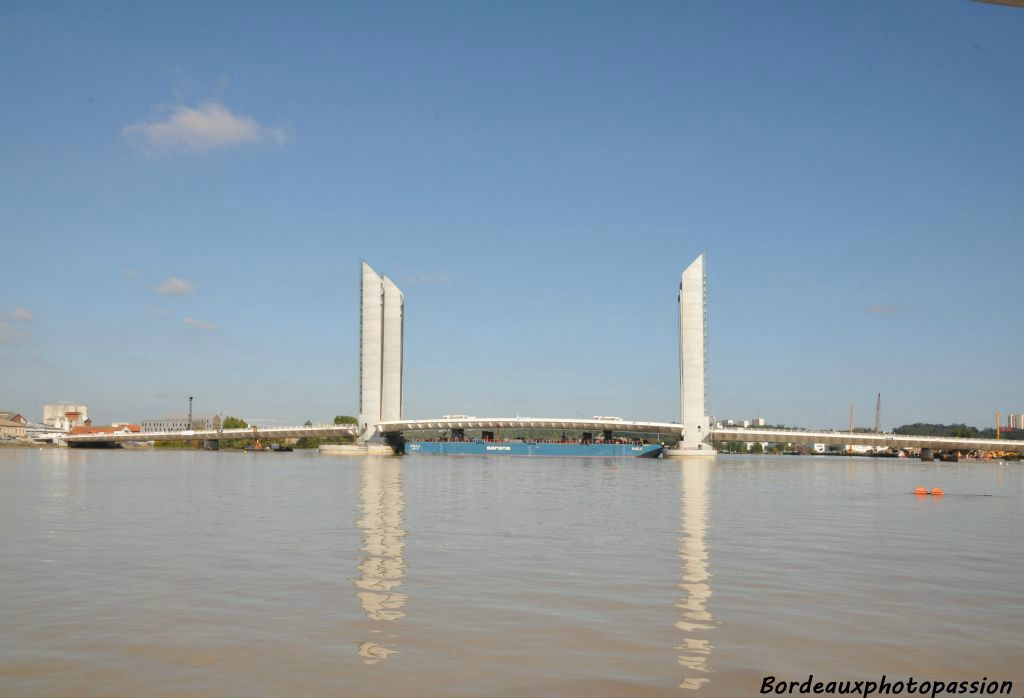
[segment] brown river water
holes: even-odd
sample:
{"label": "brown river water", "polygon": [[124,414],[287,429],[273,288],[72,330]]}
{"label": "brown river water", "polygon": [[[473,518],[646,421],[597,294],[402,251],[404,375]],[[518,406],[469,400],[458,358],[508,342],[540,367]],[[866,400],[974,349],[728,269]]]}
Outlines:
{"label": "brown river water", "polygon": [[[1013,680],[1013,696],[1024,696],[1024,465],[809,457],[721,457],[707,463],[638,459],[554,459],[409,456],[352,458],[293,453],[38,450],[0,449],[0,696],[756,696],[765,677],[825,680]],[[945,497],[916,497],[914,487],[943,487]]]}

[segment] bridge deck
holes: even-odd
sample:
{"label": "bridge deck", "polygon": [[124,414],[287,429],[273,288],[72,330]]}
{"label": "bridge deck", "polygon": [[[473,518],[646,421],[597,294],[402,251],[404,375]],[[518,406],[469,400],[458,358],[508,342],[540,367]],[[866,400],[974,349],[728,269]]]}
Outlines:
{"label": "bridge deck", "polygon": [[[895,449],[974,450],[1024,452],[1024,441],[956,438],[845,432],[725,427],[710,430],[713,442],[823,443],[829,445],[863,445]],[[678,436],[683,428],[679,423],[653,422],[601,419],[508,417],[485,418],[459,418],[389,421],[378,424],[379,432],[408,432],[458,429],[473,430],[492,430],[509,429],[599,432],[609,430],[617,433]],[[278,439],[312,437],[355,436],[358,428],[352,425],[309,426],[133,433],[73,435],[65,438],[69,444],[146,442],[151,441],[192,441],[254,439]]]}
{"label": "bridge deck", "polygon": [[356,434],[357,428],[353,425],[324,425],[320,426],[279,427],[211,430],[204,430],[102,434],[93,434],[68,436],[66,440],[69,444],[80,443],[121,443],[159,441],[195,441],[253,439],[257,438],[270,440],[275,439],[313,437],[352,436]]}
{"label": "bridge deck", "polygon": [[975,450],[1024,452],[1024,441],[985,439],[967,439],[943,437],[864,433],[750,428],[727,428],[712,429],[712,440],[718,442],[736,441],[742,442],[801,443],[820,443],[828,445],[861,445],[874,446],[880,449],[914,449],[927,448],[943,451],[971,451]]}
{"label": "bridge deck", "polygon": [[518,429],[592,431],[599,432],[606,430],[623,433],[679,435],[683,427],[678,423],[647,422],[603,419],[504,417],[485,418],[467,417],[459,418],[417,420],[402,420],[382,422],[378,426],[381,432],[445,430],[456,429],[477,430]]}

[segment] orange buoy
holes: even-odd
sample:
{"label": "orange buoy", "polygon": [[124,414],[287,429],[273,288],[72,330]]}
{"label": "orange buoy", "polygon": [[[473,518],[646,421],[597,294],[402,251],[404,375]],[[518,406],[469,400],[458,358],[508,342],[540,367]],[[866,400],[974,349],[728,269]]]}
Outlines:
{"label": "orange buoy", "polygon": [[936,487],[931,490],[931,494],[935,496],[939,496],[944,494],[944,491],[940,488]]}
{"label": "orange buoy", "polygon": [[920,486],[916,488],[915,487],[914,494],[919,495],[928,495],[928,490],[924,487],[920,487]]}

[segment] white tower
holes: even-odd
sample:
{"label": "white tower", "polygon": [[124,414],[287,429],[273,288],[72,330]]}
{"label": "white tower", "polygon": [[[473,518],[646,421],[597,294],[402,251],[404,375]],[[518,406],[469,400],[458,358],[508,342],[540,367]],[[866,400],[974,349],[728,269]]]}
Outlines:
{"label": "white tower", "polygon": [[705,256],[701,253],[682,274],[679,290],[680,373],[681,421],[683,428],[683,438],[670,455],[711,455],[715,453],[710,441],[710,419],[708,415],[707,365],[707,306]]}
{"label": "white tower", "polygon": [[380,419],[385,422],[402,419],[403,395],[402,387],[403,369],[404,314],[404,297],[402,293],[389,278],[383,277],[383,336]]}
{"label": "white tower", "polygon": [[377,422],[402,419],[403,342],[404,338],[404,295],[391,280],[376,273],[367,263],[363,262],[361,269],[360,377],[359,440],[364,441],[373,435]]}

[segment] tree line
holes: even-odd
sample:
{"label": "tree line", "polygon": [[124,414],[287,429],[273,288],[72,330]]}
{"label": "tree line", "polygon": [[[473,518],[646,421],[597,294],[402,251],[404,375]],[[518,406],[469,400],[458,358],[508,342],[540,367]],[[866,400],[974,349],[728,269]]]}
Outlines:
{"label": "tree line", "polygon": [[[893,431],[899,435],[926,436],[961,438],[969,438],[992,439],[996,438],[995,428],[980,429],[976,427],[958,423],[950,424],[914,423],[898,427]],[[1007,431],[1002,431],[999,438],[1013,440],[1024,440],[1024,430],[1018,429]]]}

